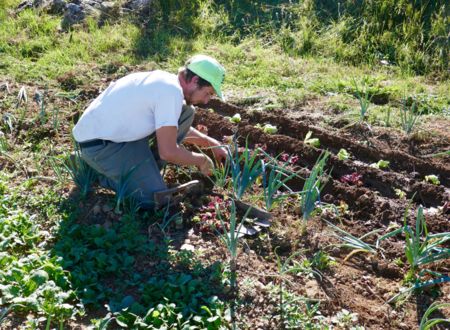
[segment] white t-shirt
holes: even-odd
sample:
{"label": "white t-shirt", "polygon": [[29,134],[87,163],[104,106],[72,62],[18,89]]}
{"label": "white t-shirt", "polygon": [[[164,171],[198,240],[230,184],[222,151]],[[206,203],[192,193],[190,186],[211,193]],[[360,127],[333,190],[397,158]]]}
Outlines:
{"label": "white t-shirt", "polygon": [[115,142],[122,142],[135,141],[150,135],[163,126],[178,126],[178,122],[182,109],[184,97],[177,75],[162,71],[157,71],[133,73],[111,83],[108,88],[99,95],[87,108],[73,129],[73,136],[77,142],[83,142],[95,139],[109,140]]}

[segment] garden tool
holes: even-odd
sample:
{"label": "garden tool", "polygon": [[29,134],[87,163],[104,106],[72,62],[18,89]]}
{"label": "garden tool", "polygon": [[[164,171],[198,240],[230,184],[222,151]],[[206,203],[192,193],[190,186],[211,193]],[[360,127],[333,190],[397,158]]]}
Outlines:
{"label": "garden tool", "polygon": [[251,236],[255,235],[260,232],[264,228],[268,228],[271,224],[270,220],[273,216],[269,213],[256,207],[243,202],[239,200],[235,200],[235,204],[238,209],[247,214],[246,218],[243,225],[240,228],[238,232],[238,236],[241,237],[246,235]]}
{"label": "garden tool", "polygon": [[193,180],[175,187],[160,191],[154,193],[155,209],[160,209],[163,207],[172,206],[177,204],[181,202],[187,195],[192,194],[199,194],[203,191],[203,187],[202,183],[198,180]]}

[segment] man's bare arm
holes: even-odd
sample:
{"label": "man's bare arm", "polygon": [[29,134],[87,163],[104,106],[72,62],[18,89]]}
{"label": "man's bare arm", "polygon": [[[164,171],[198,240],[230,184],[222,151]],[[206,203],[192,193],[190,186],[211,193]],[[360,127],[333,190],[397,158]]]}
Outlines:
{"label": "man's bare arm", "polygon": [[156,133],[159,153],[161,159],[179,165],[194,165],[198,167],[202,173],[207,174],[208,170],[211,168],[212,164],[211,160],[206,155],[199,153],[191,152],[181,147],[177,143],[177,127],[173,126],[165,126],[157,129]]}

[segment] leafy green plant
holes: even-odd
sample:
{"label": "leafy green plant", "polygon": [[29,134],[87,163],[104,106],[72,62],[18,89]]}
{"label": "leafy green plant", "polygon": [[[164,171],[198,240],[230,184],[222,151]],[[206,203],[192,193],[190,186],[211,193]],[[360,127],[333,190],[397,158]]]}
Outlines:
{"label": "leafy green plant", "polygon": [[325,152],[320,155],[315,164],[309,176],[305,181],[301,194],[300,206],[303,214],[303,220],[307,221],[312,213],[316,206],[316,202],[320,201],[320,193],[323,188],[322,181],[325,171],[325,165],[327,160],[329,156],[329,152]]}
{"label": "leafy green plant", "polygon": [[370,166],[374,168],[381,169],[385,169],[389,167],[390,162],[385,160],[380,160],[376,163],[372,163]]}
{"label": "leafy green plant", "polygon": [[337,155],[338,159],[342,161],[345,160],[349,159],[350,157],[350,155],[345,149],[341,148],[338,153]]}
{"label": "leafy green plant", "polygon": [[317,148],[320,147],[320,140],[317,138],[312,138],[312,131],[308,131],[308,132],[305,137],[304,142],[306,144]]}
{"label": "leafy green plant", "polygon": [[350,326],[352,330],[357,328],[352,327],[358,320],[358,315],[357,313],[353,313],[345,309],[340,310],[335,316],[332,317],[332,322],[341,328],[346,329],[350,328]]}
{"label": "leafy green plant", "polygon": [[318,250],[320,251],[315,252],[311,259],[310,258],[311,267],[320,271],[322,271],[328,269],[333,266],[337,264],[334,258],[332,257],[326,252],[322,250]]}
{"label": "leafy green plant", "polygon": [[400,189],[396,188],[395,187],[394,191],[396,195],[399,199],[405,199],[406,197],[406,193]]}
{"label": "leafy green plant", "polygon": [[[223,326],[226,326],[229,320],[226,314],[225,305],[217,296],[213,295],[213,289],[209,285],[205,285],[205,279],[200,277],[196,278],[190,274],[182,273],[177,273],[159,277],[151,277],[144,285],[142,291],[142,297],[140,303],[132,303],[127,309],[115,312],[116,318],[116,322],[122,327],[126,326],[138,329],[147,329],[152,326],[157,329],[163,328],[164,326],[168,329],[173,328],[181,328],[188,326],[187,325],[210,329],[219,329]],[[146,315],[141,317],[137,315]]]}
{"label": "leafy green plant", "polygon": [[429,175],[425,176],[425,181],[435,185],[439,185],[440,184],[440,180],[439,180],[438,176],[431,174],[433,175]]}
{"label": "leafy green plant", "polygon": [[268,123],[262,125],[258,123],[258,124],[255,125],[255,128],[261,129],[264,133],[270,134],[274,134],[277,133],[278,130],[277,127]]}
{"label": "leafy green plant", "polygon": [[445,323],[450,324],[450,319],[439,318],[435,318],[429,319],[430,315],[439,309],[442,308],[450,307],[450,303],[443,303],[433,302],[427,309],[422,317],[419,327],[420,330],[427,330],[431,329],[438,324],[443,323]]}
{"label": "leafy green plant", "polygon": [[239,113],[237,113],[232,117],[230,118],[230,122],[234,123],[238,123],[241,122],[241,117]]}
{"label": "leafy green plant", "polygon": [[421,111],[418,111],[418,107],[416,102],[413,102],[411,106],[407,106],[407,100],[403,98],[402,105],[402,109],[400,110],[400,114],[401,126],[404,131],[406,134],[410,134],[413,130],[417,122],[421,115]]}

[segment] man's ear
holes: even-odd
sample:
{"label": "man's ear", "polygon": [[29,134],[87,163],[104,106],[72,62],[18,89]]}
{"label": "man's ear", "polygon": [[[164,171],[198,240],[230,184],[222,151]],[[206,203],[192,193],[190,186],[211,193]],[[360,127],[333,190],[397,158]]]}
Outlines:
{"label": "man's ear", "polygon": [[191,83],[195,83],[193,84],[198,85],[199,77],[196,75],[194,75],[191,80]]}

